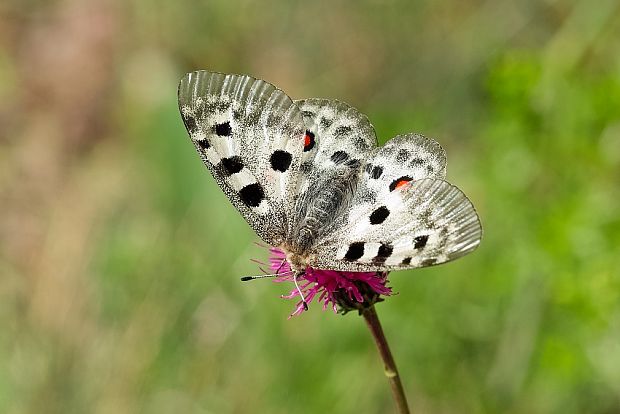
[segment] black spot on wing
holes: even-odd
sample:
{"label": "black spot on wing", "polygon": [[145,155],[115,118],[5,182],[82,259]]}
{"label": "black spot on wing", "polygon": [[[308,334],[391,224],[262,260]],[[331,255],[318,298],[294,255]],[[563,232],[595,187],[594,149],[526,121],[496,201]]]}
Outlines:
{"label": "black spot on wing", "polygon": [[397,155],[396,157],[396,161],[402,163],[404,163],[409,157],[409,153],[407,150],[403,149],[402,149],[400,150],[399,150]]}
{"label": "black spot on wing", "polygon": [[356,169],[360,167],[361,166],[361,162],[357,159],[351,159],[349,160],[344,164],[353,169]]}
{"label": "black spot on wing", "polygon": [[401,265],[407,266],[411,264],[412,259],[411,257],[407,257],[402,260]]}
{"label": "black spot on wing", "polygon": [[425,247],[428,241],[429,237],[428,235],[422,235],[414,238],[414,248],[417,249],[421,249]]}
{"label": "black spot on wing", "polygon": [[228,176],[240,172],[244,167],[241,157],[237,156],[230,156],[232,157],[222,158],[218,165],[218,169],[222,172],[223,175]]}
{"label": "black spot on wing", "polygon": [[377,254],[373,259],[373,263],[377,264],[381,264],[385,262],[391,255],[393,251],[393,248],[391,244],[387,243],[382,243],[379,248]]}
{"label": "black spot on wing", "polygon": [[292,161],[292,154],[286,151],[281,150],[277,150],[272,153],[270,158],[271,168],[275,171],[285,172],[289,168]]}
{"label": "black spot on wing", "polygon": [[341,164],[345,162],[349,159],[349,155],[344,151],[341,150],[334,152],[331,157],[332,162],[336,164]]}
{"label": "black spot on wing", "polygon": [[389,209],[385,206],[381,206],[373,211],[369,218],[372,225],[377,225],[383,223],[385,220],[390,214],[390,213]]}
{"label": "black spot on wing", "polygon": [[333,121],[333,119],[330,119],[322,116],[319,123],[321,127],[325,129],[332,125]]}
{"label": "black spot on wing", "polygon": [[230,136],[232,133],[232,129],[230,125],[230,122],[226,121],[226,122],[219,124],[215,124],[214,129],[215,133],[219,136]]}
{"label": "black spot on wing", "polygon": [[355,261],[359,259],[363,256],[364,252],[364,243],[362,242],[355,242],[350,244],[348,249],[344,257],[345,260],[350,261]]}
{"label": "black spot on wing", "polygon": [[422,166],[426,163],[425,162],[423,159],[419,158],[415,158],[411,160],[409,165],[413,168]]}
{"label": "black spot on wing", "polygon": [[383,173],[383,168],[380,166],[374,166],[371,171],[370,174],[370,178],[375,179],[376,179],[380,178]]}
{"label": "black spot on wing", "polygon": [[354,135],[353,138],[353,143],[356,149],[364,150],[368,150],[369,146],[366,140],[363,135]]}
{"label": "black spot on wing", "polygon": [[352,132],[352,128],[349,126],[339,126],[335,129],[334,134],[337,136],[347,135],[351,133]]}
{"label": "black spot on wing", "polygon": [[206,149],[210,148],[210,144],[206,138],[203,139],[195,141],[198,146],[203,150],[208,150]]}
{"label": "black spot on wing", "polygon": [[265,199],[265,195],[263,187],[259,183],[254,183],[245,186],[238,192],[242,202],[246,205],[250,207],[257,207],[260,205],[261,201]]}
{"label": "black spot on wing", "polygon": [[432,265],[436,264],[437,260],[436,258],[430,258],[422,261],[420,265],[422,267],[432,266]]}

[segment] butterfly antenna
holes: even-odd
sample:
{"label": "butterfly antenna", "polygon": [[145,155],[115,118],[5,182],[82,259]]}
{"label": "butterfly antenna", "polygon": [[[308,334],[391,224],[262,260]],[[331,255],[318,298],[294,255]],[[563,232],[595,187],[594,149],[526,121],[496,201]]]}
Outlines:
{"label": "butterfly antenna", "polygon": [[253,258],[251,259],[250,260],[250,261],[256,263],[260,265],[266,266],[267,264],[259,260]]}
{"label": "butterfly antenna", "polygon": [[295,273],[293,279],[297,290],[302,300],[302,303],[305,311],[308,311],[308,305],[304,295],[298,284],[297,277],[302,273]]}
{"label": "butterfly antenna", "polygon": [[276,274],[278,274],[286,262],[286,259],[283,259],[276,271]]}
{"label": "butterfly antenna", "polygon": [[282,273],[267,274],[261,275],[245,276],[240,278],[241,281],[247,281],[259,279],[275,277],[284,275],[289,272],[284,272]]}

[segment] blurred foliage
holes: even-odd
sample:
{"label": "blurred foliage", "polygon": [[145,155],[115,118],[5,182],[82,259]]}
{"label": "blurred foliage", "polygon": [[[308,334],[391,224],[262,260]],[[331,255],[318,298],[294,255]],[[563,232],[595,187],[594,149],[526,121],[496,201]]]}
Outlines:
{"label": "blurred foliage", "polygon": [[620,11],[616,1],[403,1],[316,2],[67,0],[62,2],[10,1],[0,4],[0,380],[0,413],[240,413],[391,412],[392,403],[379,359],[363,323],[356,315],[336,316],[315,306],[300,318],[285,320],[294,304],[277,298],[288,287],[267,282],[240,284],[237,277],[258,272],[249,259],[266,257],[256,238],[207,174],[188,141],[176,107],[176,85],[182,74],[195,68],[250,74],[273,82],[294,97],[323,96],[345,100],[369,115],[382,142],[401,132],[418,131],[437,138],[448,152],[448,178],[467,193],[479,210],[485,233],[480,249],[466,258],[439,267],[391,274],[391,284],[400,294],[377,306],[415,413],[616,413],[620,411],[620,213]]}

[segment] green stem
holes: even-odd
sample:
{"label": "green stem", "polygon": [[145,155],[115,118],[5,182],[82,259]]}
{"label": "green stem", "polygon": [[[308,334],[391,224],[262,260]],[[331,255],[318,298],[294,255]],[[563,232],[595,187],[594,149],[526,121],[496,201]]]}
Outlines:
{"label": "green stem", "polygon": [[407,401],[396,365],[383,331],[377,314],[374,305],[362,310],[362,313],[375,341],[377,347],[384,364],[384,372],[390,385],[392,392],[399,414],[408,414],[410,413]]}

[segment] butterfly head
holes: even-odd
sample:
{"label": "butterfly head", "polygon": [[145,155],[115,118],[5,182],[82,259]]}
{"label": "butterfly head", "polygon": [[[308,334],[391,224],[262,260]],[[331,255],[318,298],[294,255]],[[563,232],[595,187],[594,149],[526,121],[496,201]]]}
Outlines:
{"label": "butterfly head", "polygon": [[295,251],[284,247],[279,248],[284,252],[285,256],[284,259],[293,273],[301,274],[305,273],[306,269],[310,266],[311,256],[301,253]]}

